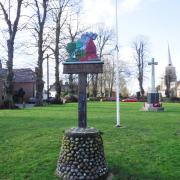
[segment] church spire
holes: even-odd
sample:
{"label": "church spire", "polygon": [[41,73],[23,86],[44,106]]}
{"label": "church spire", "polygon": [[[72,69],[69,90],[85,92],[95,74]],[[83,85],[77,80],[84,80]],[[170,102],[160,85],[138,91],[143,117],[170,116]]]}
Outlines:
{"label": "church spire", "polygon": [[171,54],[170,53],[169,42],[168,45],[168,65],[171,66],[172,66]]}
{"label": "church spire", "polygon": [[0,69],[2,69],[2,63],[0,58]]}

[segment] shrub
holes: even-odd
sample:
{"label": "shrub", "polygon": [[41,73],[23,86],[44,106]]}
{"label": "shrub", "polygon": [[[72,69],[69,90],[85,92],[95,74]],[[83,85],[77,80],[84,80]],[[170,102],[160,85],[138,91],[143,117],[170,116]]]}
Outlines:
{"label": "shrub", "polygon": [[99,97],[89,97],[88,100],[91,101],[100,101],[101,98]]}
{"label": "shrub", "polygon": [[3,101],[0,105],[0,109],[19,109],[19,107],[14,104],[11,106],[9,106],[9,101]]}
{"label": "shrub", "polygon": [[58,101],[55,97],[51,97],[51,99],[50,97],[48,101],[47,99],[47,103],[54,104],[63,104],[63,100],[60,98]]}
{"label": "shrub", "polygon": [[75,95],[66,95],[64,98],[66,103],[74,102],[78,102],[78,97]]}
{"label": "shrub", "polygon": [[170,100],[172,102],[180,102],[180,98],[176,97],[171,97]]}
{"label": "shrub", "polygon": [[180,98],[176,97],[172,97],[168,98],[164,97],[166,98],[163,98],[163,102],[180,102]]}

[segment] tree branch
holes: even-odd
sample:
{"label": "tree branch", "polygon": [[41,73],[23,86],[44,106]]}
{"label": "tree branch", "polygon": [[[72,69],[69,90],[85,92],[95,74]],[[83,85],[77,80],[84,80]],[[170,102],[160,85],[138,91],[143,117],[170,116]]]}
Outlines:
{"label": "tree branch", "polygon": [[0,6],[3,12],[4,16],[4,18],[8,26],[10,36],[12,33],[12,31],[11,22],[5,9],[2,3],[0,1]]}

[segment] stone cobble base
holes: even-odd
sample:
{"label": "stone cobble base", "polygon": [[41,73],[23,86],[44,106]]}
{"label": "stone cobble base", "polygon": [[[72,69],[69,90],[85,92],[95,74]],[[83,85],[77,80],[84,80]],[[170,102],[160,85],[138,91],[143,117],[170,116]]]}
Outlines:
{"label": "stone cobble base", "polygon": [[65,131],[63,139],[59,158],[56,172],[58,177],[60,177],[65,180],[91,180],[104,179],[108,172],[107,165],[105,159],[104,152],[103,143],[101,135],[99,131],[93,128],[85,128],[87,129],[79,128],[72,128],[66,131]]}

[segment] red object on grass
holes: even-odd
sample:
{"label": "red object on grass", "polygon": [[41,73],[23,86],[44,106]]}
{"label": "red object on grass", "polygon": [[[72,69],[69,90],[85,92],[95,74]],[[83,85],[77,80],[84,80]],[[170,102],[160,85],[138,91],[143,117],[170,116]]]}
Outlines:
{"label": "red object on grass", "polygon": [[139,101],[135,98],[125,98],[127,99],[123,99],[122,102],[135,102]]}

